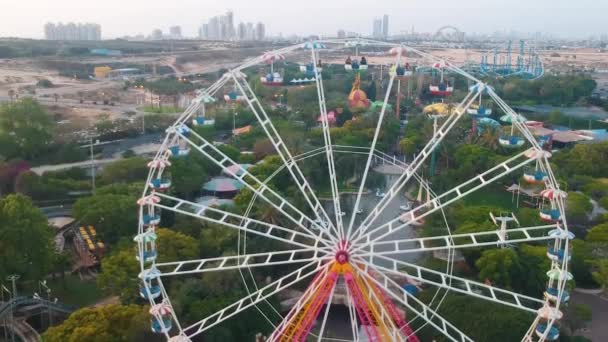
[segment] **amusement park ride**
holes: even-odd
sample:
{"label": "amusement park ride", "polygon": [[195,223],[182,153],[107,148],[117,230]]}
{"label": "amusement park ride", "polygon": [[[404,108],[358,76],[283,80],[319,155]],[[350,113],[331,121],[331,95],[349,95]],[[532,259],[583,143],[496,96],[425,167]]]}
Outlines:
{"label": "amusement park ride", "polygon": [[518,53],[512,51],[512,41],[508,42],[506,48],[500,50],[496,48],[482,55],[480,64],[478,68],[479,72],[482,76],[504,77],[516,77],[530,80],[540,78],[544,73],[544,68],[538,53],[530,46],[527,50],[525,42],[522,39],[519,43],[519,48]]}
{"label": "amusement park ride", "polygon": [[[151,303],[152,330],[165,335],[172,342],[187,341],[249,308],[267,303],[268,298],[309,278],[306,290],[285,316],[276,311],[274,320],[260,312],[275,329],[267,341],[304,341],[311,337],[318,341],[326,340],[328,314],[337,291],[344,291],[352,330],[352,340],[359,340],[359,325],[369,341],[418,341],[417,332],[424,326],[430,326],[450,341],[473,341],[465,333],[442,317],[437,311],[448,291],[512,307],[535,316],[522,342],[558,340],[561,309],[570,299],[565,285],[573,277],[568,271],[571,234],[564,216],[564,192],[560,189],[549,163],[551,153],[544,150],[511,108],[486,84],[455,66],[414,48],[398,44],[359,39],[354,42],[336,39],[295,45],[264,54],[228,71],[215,83],[200,93],[194,102],[167,130],[167,134],[150,167],[147,184],[139,201],[139,224],[136,238],[141,283],[140,294]],[[359,70],[374,66],[359,60],[359,46],[391,49],[394,58],[393,69],[369,147],[335,145],[332,141],[328,120],[321,120],[324,146],[298,155],[292,154],[249,84],[243,71],[269,61],[273,62],[290,53],[305,50],[310,52],[321,117],[327,117],[325,90],[318,64],[325,45],[337,48],[356,48],[355,58]],[[444,70],[459,74],[476,84],[449,115],[437,118],[434,133],[422,150],[407,164],[392,163],[401,170],[396,180],[380,196],[366,195],[366,181],[374,160],[385,156],[377,147],[386,110],[396,78],[406,75],[405,59],[410,53],[427,60],[441,72],[437,89],[443,94],[454,91],[449,85],[442,89]],[[466,115],[480,115],[482,93],[511,119],[511,135],[507,143],[522,150],[508,159],[441,194],[435,194],[419,175],[423,164],[461,118]],[[507,218],[493,217],[496,222],[505,222],[494,231],[460,234],[452,234],[446,220],[446,232],[443,236],[406,238],[403,234],[433,213],[439,213],[458,200],[510,174],[521,175],[522,168],[524,180],[545,186],[544,198],[550,211],[541,210],[539,216],[548,220],[544,226],[507,228]],[[187,125],[203,106],[214,104],[210,99],[231,88],[227,101],[239,101],[249,107],[283,163],[269,179],[260,180]],[[453,255],[457,249],[488,248],[538,241],[551,241],[546,254],[551,261],[545,293],[536,298],[451,274]],[[171,160],[192,153],[200,154],[246,187],[253,195],[246,212],[240,214],[178,198],[169,191]],[[157,262],[157,231],[162,211],[192,217],[239,231],[238,255],[203,259]],[[162,279],[230,270],[239,270],[249,295],[198,321],[182,325],[163,283]],[[352,207],[346,208],[340,198],[334,155],[341,153],[365,155],[366,163]],[[298,165],[315,156],[325,158],[332,199],[324,206]],[[433,270],[404,260],[400,254],[447,251],[448,265],[445,272]],[[306,210],[294,204],[267,184],[279,172],[287,172],[302,197]],[[401,197],[407,184],[416,181],[428,188],[429,196],[393,213],[388,205]],[[246,250],[246,235],[261,237],[291,248],[252,253]],[[278,225],[256,218],[252,206],[261,201],[282,214],[286,223]],[[251,272],[252,268],[272,267],[276,270],[286,265],[293,271],[259,285]],[[437,293],[431,302],[424,302],[406,288],[412,282],[438,288]],[[344,65],[347,70],[357,71],[352,59]],[[511,144],[511,137],[521,137],[522,143]],[[372,202],[370,208],[363,204],[363,196]],[[479,108],[472,114],[470,110],[476,102]]]}

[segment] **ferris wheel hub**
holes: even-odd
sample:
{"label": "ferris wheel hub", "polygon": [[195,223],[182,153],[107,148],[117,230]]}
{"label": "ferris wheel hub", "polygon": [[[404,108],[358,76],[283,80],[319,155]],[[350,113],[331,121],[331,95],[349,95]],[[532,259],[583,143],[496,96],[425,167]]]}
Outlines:
{"label": "ferris wheel hub", "polygon": [[336,260],[339,264],[343,264],[348,263],[350,254],[345,250],[338,250],[340,251],[336,252],[335,258]]}

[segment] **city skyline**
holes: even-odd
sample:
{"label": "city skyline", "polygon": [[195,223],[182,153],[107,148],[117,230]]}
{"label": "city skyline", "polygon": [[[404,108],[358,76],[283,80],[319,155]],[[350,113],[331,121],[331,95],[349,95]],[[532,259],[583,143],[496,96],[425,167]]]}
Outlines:
{"label": "city skyline", "polygon": [[[3,24],[0,30],[0,37],[15,36],[29,38],[43,38],[42,26],[47,22],[96,22],[104,28],[104,39],[141,34],[147,35],[156,28],[181,25],[183,37],[196,37],[201,23],[230,9],[235,13],[235,22],[262,22],[266,25],[269,36],[284,35],[334,35],[338,29],[370,35],[370,21],[388,12],[391,17],[391,34],[397,34],[415,27],[417,32],[433,32],[444,25],[452,25],[468,33],[492,33],[496,31],[507,32],[514,30],[524,33],[541,32],[560,37],[575,37],[584,38],[605,33],[603,14],[608,10],[608,4],[585,0],[579,1],[575,4],[562,4],[544,0],[539,0],[532,3],[521,0],[515,0],[507,4],[489,4],[480,0],[463,0],[457,3],[442,0],[431,3],[405,3],[394,1],[387,1],[372,8],[368,2],[358,0],[350,1],[339,0],[329,3],[315,0],[296,6],[277,6],[273,1],[261,0],[253,3],[243,0],[230,0],[220,3],[203,3],[193,0],[182,0],[179,5],[139,0],[134,0],[127,3],[116,0],[108,0],[102,3],[90,3],[85,6],[74,0],[57,0],[50,3],[37,0],[25,0],[5,4],[0,15]],[[303,13],[315,13],[316,20],[304,20]],[[19,20],[27,14],[28,20]],[[343,15],[348,8],[348,16]]]}

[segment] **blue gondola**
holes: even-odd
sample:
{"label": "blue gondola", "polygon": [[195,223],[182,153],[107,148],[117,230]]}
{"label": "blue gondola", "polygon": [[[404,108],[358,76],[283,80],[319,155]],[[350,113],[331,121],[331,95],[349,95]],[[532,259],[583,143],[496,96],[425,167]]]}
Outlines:
{"label": "blue gondola", "polygon": [[170,179],[166,179],[156,178],[157,179],[152,179],[149,184],[152,189],[159,191],[166,191],[171,185],[171,181]]}
{"label": "blue gondola", "polygon": [[[548,287],[545,292],[545,295],[551,300],[555,301],[558,299],[558,295],[559,293],[558,288],[554,287]],[[562,304],[566,304],[569,302],[570,296],[569,292],[567,290],[563,290],[561,296],[560,301]]]}
{"label": "blue gondola", "polygon": [[518,136],[512,135],[511,136],[507,135],[504,135],[499,138],[499,144],[504,147],[509,148],[517,148],[522,146],[525,142],[524,138]]}
{"label": "blue gondola", "polygon": [[541,170],[527,167],[525,168],[524,169],[524,173],[523,177],[526,182],[531,183],[541,183],[547,180],[548,178],[547,174]]}
{"label": "blue gondola", "polygon": [[[553,244],[549,244],[547,252],[547,256],[552,260],[558,260],[561,262],[563,261],[565,253],[565,251],[563,248],[555,249],[554,245]],[[568,260],[572,259],[571,258],[571,254],[568,254]]]}
{"label": "blue gondola", "polygon": [[144,214],[142,218],[143,224],[146,226],[154,225],[158,225],[160,222],[161,217],[160,216],[160,215],[153,214],[155,215]]}
{"label": "blue gondola", "polygon": [[556,222],[556,221],[560,220],[561,216],[560,211],[557,209],[541,209],[539,214],[541,220],[549,222]]}
{"label": "blue gondola", "polygon": [[[140,296],[145,299],[154,299],[158,298],[161,294],[161,289],[159,285],[154,285],[156,286],[148,286],[148,290],[147,292],[145,287],[140,287]],[[150,297],[149,295],[148,297],[148,291],[149,292]]]}
{"label": "blue gondola", "polygon": [[174,157],[179,157],[188,155],[190,151],[190,148],[186,147],[182,147],[178,145],[176,145],[168,148],[170,154]]}
{"label": "blue gondola", "polygon": [[[559,336],[559,329],[552,325],[546,337],[546,340],[551,341],[557,340]],[[537,325],[536,329],[536,333],[538,337],[542,337],[547,329],[547,325],[545,323],[541,323]]]}
{"label": "blue gondola", "polygon": [[154,333],[165,333],[170,331],[172,327],[172,321],[170,317],[165,317],[161,320],[157,319],[158,318],[153,318],[151,321],[151,328]]}

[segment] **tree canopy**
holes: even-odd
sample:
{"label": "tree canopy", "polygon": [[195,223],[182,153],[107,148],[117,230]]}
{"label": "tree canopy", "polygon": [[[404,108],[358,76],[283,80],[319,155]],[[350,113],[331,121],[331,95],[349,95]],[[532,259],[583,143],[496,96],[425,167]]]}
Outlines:
{"label": "tree canopy", "polygon": [[83,308],[73,313],[61,324],[57,326],[49,328],[43,335],[43,340],[50,342],[74,342],[81,341],[102,342],[113,341],[117,342],[146,341],[161,341],[165,337],[151,332],[149,326],[149,318],[148,307],[136,305],[119,305],[114,304],[92,308]]}
{"label": "tree canopy", "polygon": [[73,205],[73,216],[83,224],[93,225],[104,241],[109,244],[115,243],[122,237],[133,236],[137,228],[137,214],[136,197],[126,195],[104,194],[80,199]]}
{"label": "tree canopy", "polygon": [[50,116],[37,101],[30,98],[26,98],[19,101],[11,102],[5,102],[0,105],[0,155],[6,159],[20,158],[27,159],[31,159],[45,153],[52,140],[52,136],[53,124]]}
{"label": "tree canopy", "polygon": [[0,279],[5,279],[7,275],[15,273],[20,275],[24,279],[42,279],[50,269],[54,257],[53,232],[49,226],[46,218],[32,203],[30,199],[22,195],[14,194],[0,199]]}

